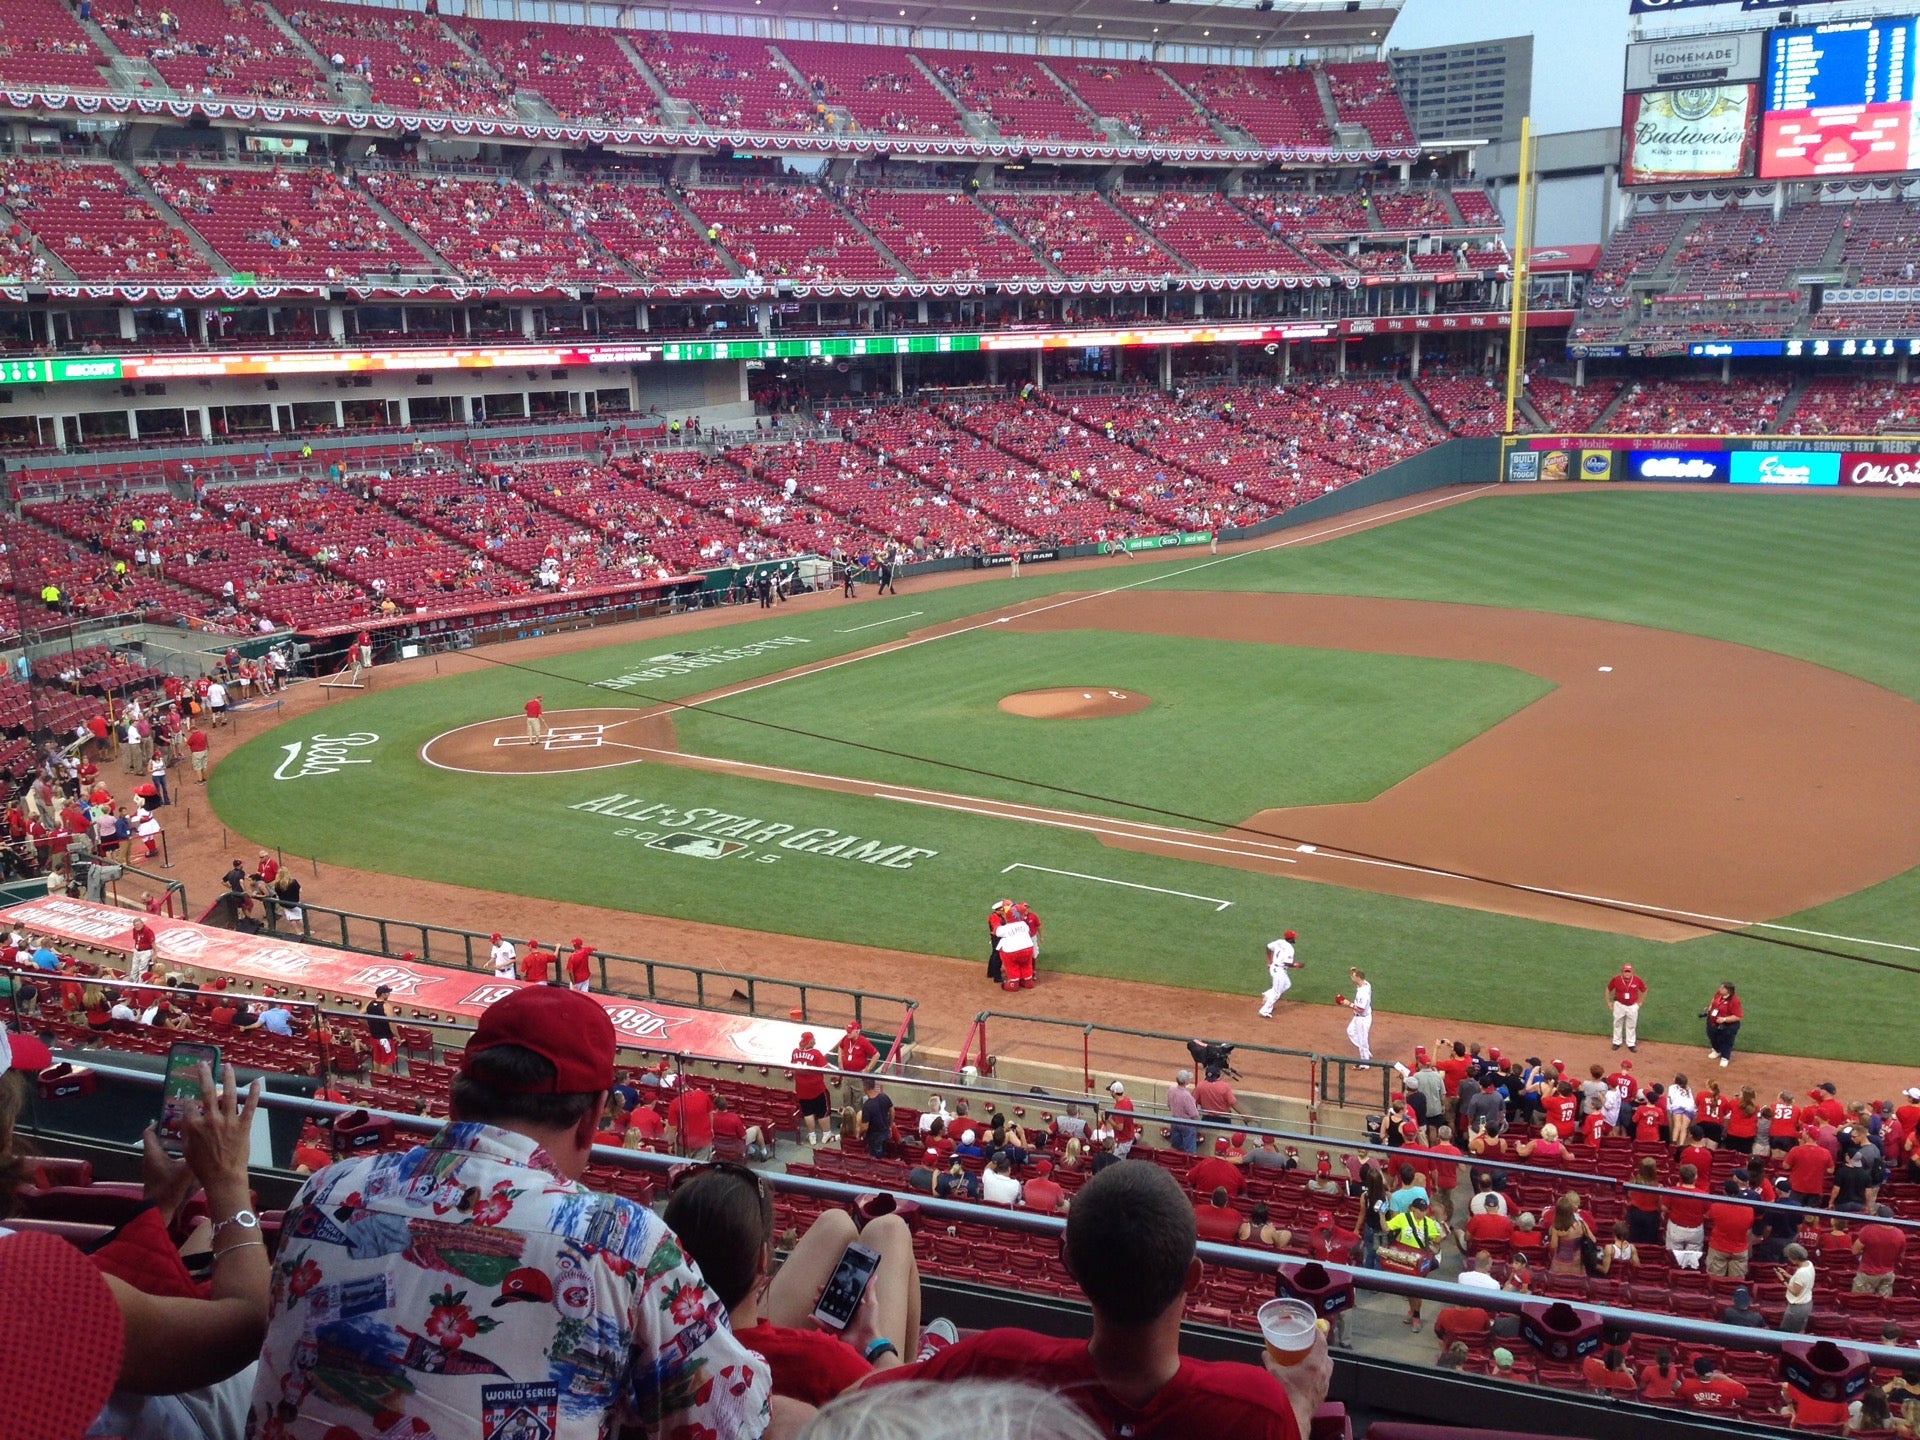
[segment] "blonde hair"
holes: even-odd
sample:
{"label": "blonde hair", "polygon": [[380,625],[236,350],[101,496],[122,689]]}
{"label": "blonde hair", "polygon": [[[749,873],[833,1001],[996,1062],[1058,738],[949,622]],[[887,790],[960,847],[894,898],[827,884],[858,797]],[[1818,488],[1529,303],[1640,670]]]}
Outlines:
{"label": "blonde hair", "polygon": [[961,1380],[944,1382],[908,1382],[848,1391],[820,1410],[799,1433],[799,1440],[1101,1440],[1102,1433],[1079,1408],[1056,1394],[1025,1384],[993,1380]]}

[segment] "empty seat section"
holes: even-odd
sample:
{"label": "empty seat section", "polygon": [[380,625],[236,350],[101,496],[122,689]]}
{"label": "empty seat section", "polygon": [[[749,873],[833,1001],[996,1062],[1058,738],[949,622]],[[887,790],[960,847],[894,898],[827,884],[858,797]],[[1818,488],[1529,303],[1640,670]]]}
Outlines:
{"label": "empty seat section", "polygon": [[548,25],[519,21],[464,19],[449,22],[510,89],[536,93],[561,119],[611,125],[654,123],[659,119],[658,99],[611,31],[594,27]]}
{"label": "empty seat section", "polygon": [[1107,138],[1087,113],[1074,104],[1039,62],[1027,57],[989,52],[916,50],[916,54],[971,111],[989,117],[1003,136],[1088,142]]}
{"label": "empty seat section", "polygon": [[[290,101],[336,101],[327,78],[291,40],[265,16],[258,0],[170,0],[162,7],[140,0],[91,0],[94,17],[121,53],[146,59],[167,84],[181,95],[250,97]],[[175,23],[163,31],[157,18],[164,11]]]}
{"label": "empty seat section", "polygon": [[850,208],[900,263],[923,281],[947,281],[1048,278],[1048,268],[1005,224],[966,195],[950,192],[875,190],[861,189],[849,196]]}
{"label": "empty seat section", "polygon": [[1199,192],[1128,192],[1115,203],[1201,275],[1254,275],[1258,274],[1315,275],[1325,273],[1322,267],[1281,241],[1221,196]]}
{"label": "empty seat section", "polygon": [[403,111],[495,116],[511,116],[510,87],[484,68],[447,36],[436,16],[380,7],[334,3],[329,0],[305,0],[304,4],[282,6],[281,13],[321,56],[345,71],[356,71],[367,80],[374,105]]}
{"label": "empty seat section", "polygon": [[807,41],[781,41],[778,49],[807,81],[812,102],[844,110],[859,131],[911,135],[962,135],[965,126],[950,100],[932,85],[902,50],[892,47]]}
{"label": "empty seat section", "polygon": [[282,281],[348,281],[381,276],[393,266],[415,274],[428,265],[359,195],[327,170],[193,167],[178,163],[145,167],[142,172],[151,185],[234,270]]}
{"label": "empty seat section", "polygon": [[1219,145],[1221,139],[1194,106],[1155,66],[1138,61],[1048,59],[1047,65],[1098,116],[1118,123],[1132,140],[1147,144]]}
{"label": "empty seat section", "polygon": [[35,86],[100,93],[111,88],[101,71],[107,60],[61,0],[7,0],[0,8],[0,83],[13,87]]}
{"label": "empty seat section", "polygon": [[721,254],[668,198],[657,181],[608,177],[543,186],[543,196],[567,216],[573,227],[604,247],[638,278],[645,281],[686,282],[723,279],[732,274]]}
{"label": "empty seat section", "polygon": [[817,128],[814,104],[805,86],[774,58],[765,41],[652,30],[635,42],[636,49],[670,96],[690,106],[697,120],[709,126],[785,131]]}
{"label": "empty seat section", "polygon": [[1183,273],[1184,267],[1170,254],[1136,228],[1095,191],[1065,193],[997,191],[984,197],[990,209],[1069,278],[1164,277]]}
{"label": "empty seat section", "polygon": [[588,236],[578,233],[563,216],[514,181],[499,179],[462,179],[377,172],[363,177],[367,191],[471,281],[502,283],[575,283],[596,278],[628,279],[617,263]]}
{"label": "empty seat section", "polygon": [[1210,114],[1266,145],[1293,147],[1326,147],[1333,141],[1311,71],[1299,68],[1276,69],[1188,64],[1172,64],[1161,68],[1199,101]]}
{"label": "empty seat section", "polygon": [[747,272],[767,277],[811,282],[899,280],[900,275],[823,192],[811,187],[755,185],[739,188],[703,188],[688,190],[685,198],[690,209]]}
{"label": "empty seat section", "polygon": [[82,281],[203,280],[215,278],[217,273],[195,249],[187,235],[168,221],[112,165],[54,161],[8,161],[3,170],[7,207]]}

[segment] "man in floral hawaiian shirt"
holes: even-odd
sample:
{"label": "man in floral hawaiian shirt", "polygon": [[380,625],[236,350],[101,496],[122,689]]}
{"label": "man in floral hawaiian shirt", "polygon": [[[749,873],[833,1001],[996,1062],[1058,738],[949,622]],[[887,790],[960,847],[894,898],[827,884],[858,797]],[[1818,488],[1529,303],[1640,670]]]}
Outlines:
{"label": "man in floral hawaiian shirt", "polygon": [[734,1339],[724,1310],[663,1224],[644,1206],[581,1186],[594,1130],[614,1081],[615,1037],[607,1011],[589,997],[555,987],[525,987],[489,1007],[479,1022],[452,1090],[453,1121],[425,1146],[337,1163],[310,1177],[287,1216],[272,1282],[272,1313],[246,1428],[254,1440],[336,1440],[345,1435],[393,1440],[597,1440],[624,1432],[665,1440],[715,1440],[785,1434],[805,1418],[779,1402],[770,1426],[768,1368]]}

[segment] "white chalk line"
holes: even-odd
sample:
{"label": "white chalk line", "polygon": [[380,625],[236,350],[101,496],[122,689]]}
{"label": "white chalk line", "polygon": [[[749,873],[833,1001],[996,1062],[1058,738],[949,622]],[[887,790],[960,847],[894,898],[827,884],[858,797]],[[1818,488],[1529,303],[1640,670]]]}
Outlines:
{"label": "white chalk line", "polygon": [[1016,862],[1002,869],[1001,874],[1005,875],[1017,870],[1026,870],[1073,878],[1185,898],[1193,899],[1214,905],[1217,913],[1231,907],[1234,902],[1196,894],[1105,877]]}
{"label": "white chalk line", "polygon": [[[1255,854],[1225,846],[1211,845],[1164,836],[1147,836],[1099,825],[1092,817],[1070,820],[1049,819],[1033,814],[1021,814],[1016,811],[875,791],[871,797],[954,812],[1057,828],[1157,845],[1162,845],[1271,863],[1294,864],[1299,862],[1289,858]],[[1116,825],[1125,825],[1131,822],[1117,821]]]}
{"label": "white chalk line", "polygon": [[859,626],[834,631],[838,634],[846,634],[857,633],[866,629],[875,628],[899,622],[924,615],[925,611],[914,611]]}

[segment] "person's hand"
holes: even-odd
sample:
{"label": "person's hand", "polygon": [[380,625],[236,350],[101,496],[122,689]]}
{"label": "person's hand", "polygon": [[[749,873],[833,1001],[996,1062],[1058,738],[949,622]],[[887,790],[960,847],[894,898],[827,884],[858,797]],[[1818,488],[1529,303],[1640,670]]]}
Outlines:
{"label": "person's hand", "polygon": [[864,1293],[848,1325],[839,1332],[839,1338],[863,1356],[868,1345],[878,1337],[877,1318],[877,1303],[871,1284]]}
{"label": "person's hand", "polygon": [[257,1077],[242,1101],[231,1064],[222,1066],[220,1084],[216,1087],[211,1069],[204,1061],[199,1066],[200,1099],[188,1102],[182,1124],[183,1148],[187,1166],[209,1193],[210,1201],[217,1190],[238,1188],[243,1197],[247,1189],[247,1169],[252,1121],[260,1099],[262,1081]]}
{"label": "person's hand", "polygon": [[1290,1366],[1279,1365],[1263,1350],[1263,1362],[1267,1370],[1285,1390],[1292,1405],[1300,1437],[1310,1435],[1314,1415],[1327,1398],[1333,1371],[1333,1367],[1327,1339],[1328,1331],[1327,1322],[1321,1320],[1312,1347],[1301,1360]]}
{"label": "person's hand", "polygon": [[150,1122],[142,1134],[142,1181],[144,1198],[156,1207],[164,1223],[170,1226],[196,1186],[194,1175],[184,1159],[169,1155],[159,1141],[157,1122]]}

